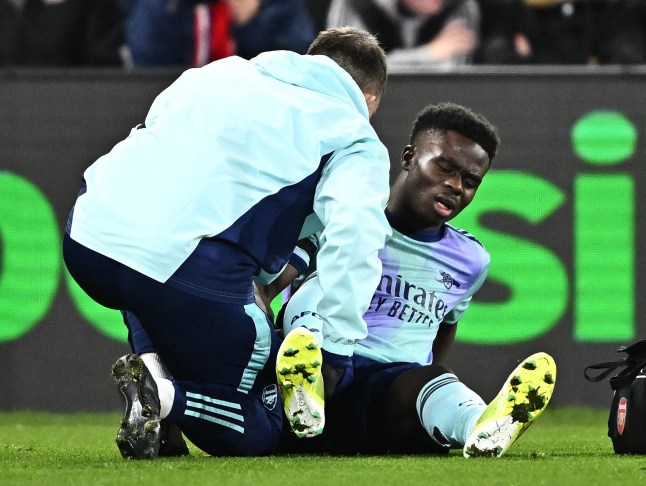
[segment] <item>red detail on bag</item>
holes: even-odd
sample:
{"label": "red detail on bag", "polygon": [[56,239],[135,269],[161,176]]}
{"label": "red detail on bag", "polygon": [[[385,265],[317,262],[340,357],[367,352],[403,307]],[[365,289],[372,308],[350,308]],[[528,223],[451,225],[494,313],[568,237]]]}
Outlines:
{"label": "red detail on bag", "polygon": [[627,405],[628,401],[627,401],[626,397],[621,397],[618,405],[617,414],[617,428],[620,435],[623,433],[626,421],[627,409]]}

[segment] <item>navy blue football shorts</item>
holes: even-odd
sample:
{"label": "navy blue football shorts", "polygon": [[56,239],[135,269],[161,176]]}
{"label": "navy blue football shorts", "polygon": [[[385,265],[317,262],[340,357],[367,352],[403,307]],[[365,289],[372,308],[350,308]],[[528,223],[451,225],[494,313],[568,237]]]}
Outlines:
{"label": "navy blue football shorts", "polygon": [[169,420],[178,424],[184,433],[196,446],[213,455],[263,455],[273,452],[282,430],[282,406],[276,383],[275,364],[280,340],[273,326],[255,303],[246,304],[219,302],[191,294],[157,281],[77,243],[66,233],[64,237],[63,254],[70,274],[91,298],[104,306],[122,311],[129,330],[129,340],[134,353],[157,352],[175,380],[175,399]]}
{"label": "navy blue football shorts", "polygon": [[285,430],[281,438],[279,453],[323,453],[345,455],[369,454],[410,453],[434,453],[441,452],[433,441],[423,435],[421,440],[409,441],[402,441],[396,423],[389,419],[389,411],[385,405],[384,394],[388,392],[388,385],[403,372],[422,366],[417,363],[400,362],[392,363],[383,363],[355,355],[353,359],[354,374],[352,383],[340,394],[336,395],[326,403],[326,420],[324,432],[321,436],[308,439],[298,439],[290,430]]}

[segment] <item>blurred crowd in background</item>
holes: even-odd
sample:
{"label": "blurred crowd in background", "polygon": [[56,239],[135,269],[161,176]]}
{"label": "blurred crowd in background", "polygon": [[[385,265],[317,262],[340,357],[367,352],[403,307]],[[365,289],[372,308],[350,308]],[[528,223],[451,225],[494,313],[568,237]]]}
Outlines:
{"label": "blurred crowd in background", "polygon": [[428,66],[446,69],[468,64],[646,64],[646,0],[213,0],[0,0],[0,66],[120,66],[126,69],[203,65],[214,60],[233,55],[250,58],[262,52],[283,49],[304,53],[318,32],[326,28],[349,25],[363,28],[375,34],[386,49],[390,66]]}

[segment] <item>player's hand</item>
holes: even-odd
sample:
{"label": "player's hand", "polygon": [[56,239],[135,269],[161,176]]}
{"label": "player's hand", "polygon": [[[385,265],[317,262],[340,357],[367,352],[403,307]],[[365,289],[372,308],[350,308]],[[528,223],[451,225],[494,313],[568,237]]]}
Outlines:
{"label": "player's hand", "polygon": [[258,306],[268,317],[271,322],[274,322],[274,314],[270,304],[272,302],[267,295],[267,290],[265,286],[254,281],[253,285],[255,301]]}

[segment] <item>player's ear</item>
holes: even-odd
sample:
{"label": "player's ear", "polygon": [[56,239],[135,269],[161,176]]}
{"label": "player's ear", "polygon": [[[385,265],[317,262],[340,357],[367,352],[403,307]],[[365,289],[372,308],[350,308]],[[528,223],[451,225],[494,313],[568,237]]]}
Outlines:
{"label": "player's ear", "polygon": [[414,154],[414,147],[411,145],[407,145],[404,149],[402,153],[401,160],[403,170],[408,170],[410,167]]}

